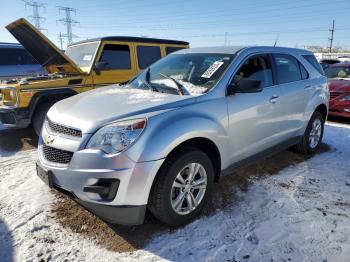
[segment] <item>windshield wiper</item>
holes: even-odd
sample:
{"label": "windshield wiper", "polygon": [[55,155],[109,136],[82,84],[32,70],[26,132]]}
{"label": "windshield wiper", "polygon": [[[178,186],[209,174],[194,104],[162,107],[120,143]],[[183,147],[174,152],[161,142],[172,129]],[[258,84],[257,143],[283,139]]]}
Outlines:
{"label": "windshield wiper", "polygon": [[179,81],[172,77],[168,75],[161,73],[158,74],[160,75],[171,80],[175,83],[180,95],[190,95],[190,94],[187,90]]}

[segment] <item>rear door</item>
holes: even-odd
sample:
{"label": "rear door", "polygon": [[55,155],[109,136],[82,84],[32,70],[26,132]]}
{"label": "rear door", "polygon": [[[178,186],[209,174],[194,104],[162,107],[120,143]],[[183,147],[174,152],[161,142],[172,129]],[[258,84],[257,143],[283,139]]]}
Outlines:
{"label": "rear door", "polygon": [[137,72],[135,61],[133,57],[133,49],[134,47],[132,43],[123,42],[119,43],[111,42],[104,42],[100,50],[101,50],[97,58],[95,63],[104,62],[106,67],[98,72],[97,73],[95,69],[91,72],[94,85],[105,85],[118,83],[122,83],[126,82],[132,78]]}
{"label": "rear door", "polygon": [[135,45],[136,49],[137,61],[138,70],[140,71],[143,70],[152,64],[162,58],[161,51],[161,49],[159,45],[151,44],[147,44],[141,43],[143,44],[137,44]]}
{"label": "rear door", "polygon": [[297,58],[288,54],[273,54],[273,61],[276,69],[278,85],[281,91],[280,102],[283,106],[280,108],[282,117],[281,122],[283,130],[285,140],[286,139],[294,137],[295,133],[303,126],[303,117],[311,92],[312,87],[309,80],[309,74],[305,68]]}

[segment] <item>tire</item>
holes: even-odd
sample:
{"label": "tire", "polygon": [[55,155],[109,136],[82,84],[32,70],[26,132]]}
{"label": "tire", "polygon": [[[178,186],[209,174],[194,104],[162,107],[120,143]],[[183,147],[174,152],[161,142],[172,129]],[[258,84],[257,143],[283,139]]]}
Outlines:
{"label": "tire", "polygon": [[[165,160],[165,162],[159,171],[153,184],[149,199],[148,208],[155,217],[164,223],[170,226],[178,226],[187,223],[200,214],[207,202],[212,190],[214,179],[214,170],[212,162],[207,155],[198,149],[190,148],[185,148],[187,149],[173,154]],[[184,176],[186,181],[191,167],[198,170],[194,177],[192,185],[198,188],[201,183],[201,187],[205,187],[204,182],[200,183],[198,182],[203,181],[206,174],[206,186],[205,190],[196,188],[188,189],[191,187],[190,183],[180,189],[174,186],[175,179],[182,186],[186,183],[180,183],[179,176]],[[185,194],[186,195],[182,203],[176,211],[174,207],[179,199]],[[189,197],[194,208],[191,211],[187,196]],[[198,203],[197,207],[194,200],[191,199],[195,199]]]}
{"label": "tire", "polygon": [[[300,141],[294,148],[297,152],[304,154],[311,154],[315,153],[318,149],[321,143],[323,137],[324,127],[325,121],[322,114],[319,112],[315,111],[312,116],[305,131],[305,132]],[[311,143],[311,138],[313,130],[313,125],[315,125],[315,123],[320,123],[320,131],[318,141],[314,143]]]}
{"label": "tire", "polygon": [[46,115],[48,111],[55,102],[47,102],[38,106],[36,109],[32,119],[33,127],[35,131],[38,136],[40,135],[41,129],[45,119]]}

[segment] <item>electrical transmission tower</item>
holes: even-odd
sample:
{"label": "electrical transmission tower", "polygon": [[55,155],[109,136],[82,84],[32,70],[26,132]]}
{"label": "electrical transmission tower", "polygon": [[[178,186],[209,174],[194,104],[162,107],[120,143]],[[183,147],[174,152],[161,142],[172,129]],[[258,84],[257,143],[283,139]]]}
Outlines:
{"label": "electrical transmission tower", "polygon": [[331,54],[332,50],[334,37],[335,25],[335,20],[333,20],[332,27],[333,28],[329,29],[330,33],[330,37],[328,38],[329,44],[329,51]]}
{"label": "electrical transmission tower", "polygon": [[35,26],[39,31],[44,32],[42,31],[47,31],[47,29],[41,27],[41,22],[45,22],[45,18],[41,16],[40,17],[39,9],[41,8],[45,8],[46,3],[34,1],[25,0],[21,0],[25,3],[25,7],[29,6],[32,7],[33,14],[30,16],[27,17],[33,21]]}
{"label": "electrical transmission tower", "polygon": [[62,24],[66,25],[66,34],[63,34],[62,36],[67,38],[67,43],[68,45],[72,43],[73,39],[73,38],[78,37],[72,33],[72,26],[73,26],[79,23],[78,21],[74,20],[71,17],[71,13],[73,12],[76,16],[77,9],[68,7],[58,6],[57,7],[61,13],[61,11],[64,11],[65,13],[65,18],[63,18],[56,21],[63,23]]}

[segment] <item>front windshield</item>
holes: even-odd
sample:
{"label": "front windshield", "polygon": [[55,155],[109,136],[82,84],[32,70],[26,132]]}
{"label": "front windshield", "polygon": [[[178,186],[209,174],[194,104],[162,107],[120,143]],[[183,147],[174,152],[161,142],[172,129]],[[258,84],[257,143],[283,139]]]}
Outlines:
{"label": "front windshield", "polygon": [[171,54],[155,63],[147,69],[146,69],[137,77],[129,83],[130,88],[149,89],[157,92],[189,95],[199,95],[207,92],[213,88],[232,60],[234,56],[233,54],[222,54],[200,53],[189,53],[185,54]]}
{"label": "front windshield", "polygon": [[90,42],[92,43],[87,43],[70,46],[69,46],[65,52],[66,55],[76,63],[79,67],[84,68],[90,68],[92,64],[95,54],[99,44],[99,42]]}
{"label": "front windshield", "polygon": [[325,73],[328,79],[329,78],[349,78],[350,80],[350,67],[338,66],[332,66],[325,69]]}

